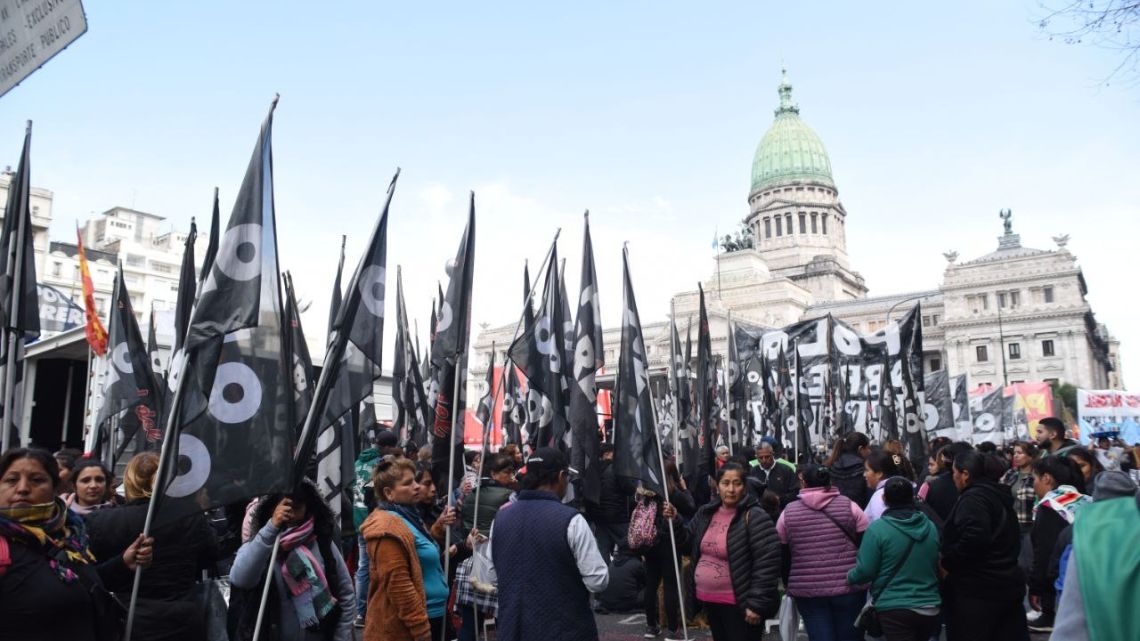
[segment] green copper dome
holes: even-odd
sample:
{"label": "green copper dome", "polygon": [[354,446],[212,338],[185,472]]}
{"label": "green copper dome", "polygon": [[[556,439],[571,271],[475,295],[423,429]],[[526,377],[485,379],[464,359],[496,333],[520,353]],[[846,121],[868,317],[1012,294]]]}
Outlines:
{"label": "green copper dome", "polygon": [[755,153],[752,168],[752,193],[790,184],[812,184],[835,188],[829,158],[822,142],[816,133],[800,119],[798,106],[791,101],[792,88],[785,71],[782,81],[778,88],[781,103],[775,113],[775,121],[761,140]]}

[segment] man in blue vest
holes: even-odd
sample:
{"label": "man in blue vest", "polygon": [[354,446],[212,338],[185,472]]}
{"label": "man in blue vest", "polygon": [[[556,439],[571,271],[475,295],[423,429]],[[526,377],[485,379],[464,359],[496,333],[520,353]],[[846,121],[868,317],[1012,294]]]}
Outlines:
{"label": "man in blue vest", "polygon": [[601,593],[609,583],[609,571],[584,516],[562,502],[568,486],[569,468],[566,456],[554,448],[538,448],[526,462],[526,472],[516,502],[500,509],[493,524],[490,537],[493,562],[497,576],[498,608],[496,623],[499,641],[598,641],[598,633],[590,603],[590,593]]}

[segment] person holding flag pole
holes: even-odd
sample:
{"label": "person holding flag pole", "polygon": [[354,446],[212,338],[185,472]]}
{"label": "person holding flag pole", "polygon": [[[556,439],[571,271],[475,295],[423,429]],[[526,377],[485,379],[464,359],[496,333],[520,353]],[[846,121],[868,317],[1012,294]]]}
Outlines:
{"label": "person holding flag pole", "polygon": [[[660,498],[662,505],[671,505],[669,491],[670,478],[667,471],[657,429],[656,405],[649,379],[643,335],[629,270],[628,247],[623,245],[623,314],[622,333],[616,388],[614,469],[618,476],[640,481],[640,492],[648,492]],[[672,573],[676,582],[676,613],[684,638],[688,640],[688,630],[681,604],[682,587],[676,534],[672,517],[666,516],[665,520],[669,533],[669,546],[672,556]],[[659,634],[658,621],[648,619],[657,609],[647,606],[647,636]],[[646,605],[656,605],[656,584],[647,586]],[[672,586],[666,587],[667,618],[671,619],[669,609]]]}

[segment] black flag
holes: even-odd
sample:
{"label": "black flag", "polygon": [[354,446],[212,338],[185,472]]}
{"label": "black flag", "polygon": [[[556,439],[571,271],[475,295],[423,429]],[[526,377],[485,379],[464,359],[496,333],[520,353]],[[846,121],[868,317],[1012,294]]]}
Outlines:
{"label": "black flag", "polygon": [[117,275],[108,336],[108,365],[103,384],[103,404],[97,412],[95,425],[100,428],[113,417],[121,415],[120,424],[122,438],[108,461],[112,465],[116,462],[131,441],[137,437],[138,451],[158,448],[162,434],[157,422],[159,416],[158,393],[148,351],[132,308],[121,266]]}
{"label": "black flag", "polygon": [[573,378],[570,393],[568,418],[571,431],[571,466],[579,471],[582,479],[582,493],[586,501],[596,504],[600,501],[601,481],[599,462],[600,456],[596,402],[597,393],[595,380],[597,371],[604,366],[604,351],[596,274],[587,212],[585,226],[579,303],[574,330],[574,345],[572,366]]}
{"label": "black flag", "polygon": [[[349,281],[344,300],[339,302],[339,281],[334,288],[334,303],[338,311],[331,327],[330,345],[337,344],[336,349],[330,348],[321,376],[328,376],[331,389],[325,398],[316,397],[314,402],[321,402],[316,441],[317,484],[334,514],[339,517],[344,487],[354,479],[351,462],[355,455],[353,444],[357,426],[357,413],[361,402],[372,397],[376,380],[381,376],[382,346],[386,293],[387,232],[389,209],[399,174],[398,169],[389,186],[380,215],[362,257]],[[309,447],[312,435],[303,433],[302,448]],[[328,358],[337,358],[337,362],[330,362]]]}
{"label": "black flag", "polygon": [[331,295],[327,335],[329,343],[333,340],[336,321],[342,304],[342,277],[345,255],[345,248],[346,236],[342,234],[342,240],[336,274]]}
{"label": "black flag", "polygon": [[493,427],[493,417],[496,393],[495,384],[495,357],[496,349],[493,342],[485,379],[481,391],[475,417],[482,424],[482,436],[480,451],[486,448],[490,436],[490,432]]}
{"label": "black flag", "polygon": [[678,373],[678,405],[679,425],[683,428],[680,434],[680,461],[686,483],[691,487],[696,487],[698,471],[705,465],[704,455],[701,449],[702,440],[700,435],[699,418],[693,414],[693,395],[695,388],[691,381],[692,345],[692,322],[689,318],[682,368]]}
{"label": "black flag", "polygon": [[[468,220],[452,266],[446,295],[441,300],[432,351],[432,364],[437,373],[433,386],[436,390],[434,409],[432,466],[434,479],[450,478],[453,485],[462,477],[462,456],[456,456],[456,452],[462,449],[464,397],[466,378],[466,358],[469,341],[472,298],[475,232],[475,209],[473,192],[470,199]],[[440,495],[445,496],[454,489],[447,481],[436,484]],[[451,463],[456,467],[449,470]]]}
{"label": "black flag", "polygon": [[564,345],[561,292],[556,245],[550,253],[543,293],[543,301],[530,331],[523,331],[510,347],[508,354],[528,380],[528,409],[532,430],[528,438],[532,448],[553,447],[566,451],[568,433],[563,390],[565,379]]}
{"label": "black flag", "polygon": [[401,269],[397,267],[397,297],[396,301],[397,327],[393,370],[393,399],[398,411],[393,428],[406,441],[422,446],[427,444],[427,431],[430,413],[423,382],[410,336],[403,292]]}
{"label": "black flag", "polygon": [[504,432],[504,444],[513,444],[521,447],[523,443],[521,428],[526,422],[525,406],[526,402],[526,396],[519,382],[517,372],[513,364],[508,364],[505,379],[505,386],[503,398],[503,407],[500,422]]}
{"label": "black flag", "polygon": [[704,295],[703,286],[699,283],[699,296],[697,379],[696,383],[699,420],[698,442],[701,454],[696,476],[701,479],[715,471],[716,421],[720,418],[715,415],[716,397],[716,370],[711,351],[711,337]]}
{"label": "black flag", "polygon": [[[171,356],[168,365],[164,389],[171,391],[177,386],[181,367],[181,362],[185,354],[184,345],[195,303],[198,278],[195,268],[195,246],[197,233],[196,224],[193,219],[184,245],[175,310],[175,333]],[[207,252],[211,265],[217,250],[217,215],[218,209],[217,192],[215,189],[214,212],[214,220]],[[203,275],[209,269],[204,264]]]}
{"label": "black flag", "polygon": [[286,271],[284,279],[286,297],[285,320],[286,336],[292,361],[291,368],[291,378],[293,386],[293,397],[294,407],[291,422],[294,426],[294,435],[298,439],[313,398],[315,383],[311,358],[305,339],[291,274]]}
{"label": "black flag", "polygon": [[616,476],[640,482],[645,489],[664,497],[665,483],[662,477],[660,446],[656,429],[649,386],[649,365],[646,353],[641,325],[630,277],[627,250],[623,249],[623,302],[622,329],[615,397],[614,418],[614,471]]}
{"label": "black flag", "polygon": [[890,439],[898,439],[898,425],[896,413],[896,402],[892,379],[892,374],[889,356],[884,344],[878,385],[880,402],[879,413],[880,443]]}
{"label": "black flag", "polygon": [[24,342],[39,337],[40,326],[30,202],[30,154],[31,124],[29,120],[18,167],[9,184],[0,245],[4,252],[0,260],[0,322],[4,331],[0,346],[0,362],[4,373],[0,387],[0,404],[12,406],[4,407],[2,449],[18,444],[23,408]]}
{"label": "black flag", "polygon": [[201,269],[199,276],[199,282],[203,282],[211,271],[218,251],[220,226],[219,191],[217,187],[215,187],[210,231]]}
{"label": "black flag", "polygon": [[[183,369],[172,405],[170,443],[164,450],[162,492],[155,492],[155,516],[164,521],[192,510],[201,510],[291,489],[292,429],[290,419],[293,396],[284,330],[274,211],[271,140],[273,107],[263,124],[227,226],[219,239],[217,255],[204,279],[187,333]],[[177,499],[180,509],[156,500],[161,495]]]}

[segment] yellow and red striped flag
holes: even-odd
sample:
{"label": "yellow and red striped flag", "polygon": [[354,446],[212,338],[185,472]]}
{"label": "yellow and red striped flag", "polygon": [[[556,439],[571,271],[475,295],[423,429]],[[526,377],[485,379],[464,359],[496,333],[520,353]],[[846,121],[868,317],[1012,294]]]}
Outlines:
{"label": "yellow and red striped flag", "polygon": [[86,318],[86,338],[91,348],[96,354],[101,356],[105,355],[107,350],[108,334],[98,315],[94,297],[94,288],[85,252],[81,233],[77,228],[78,251],[84,298]]}

